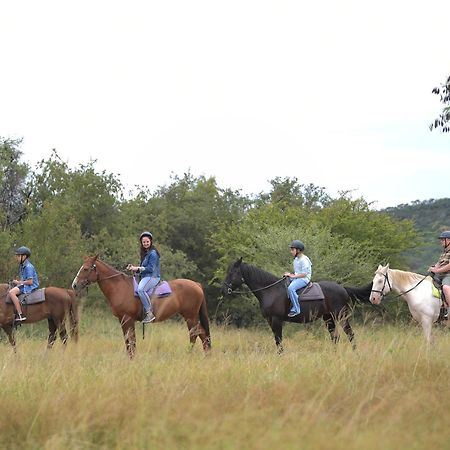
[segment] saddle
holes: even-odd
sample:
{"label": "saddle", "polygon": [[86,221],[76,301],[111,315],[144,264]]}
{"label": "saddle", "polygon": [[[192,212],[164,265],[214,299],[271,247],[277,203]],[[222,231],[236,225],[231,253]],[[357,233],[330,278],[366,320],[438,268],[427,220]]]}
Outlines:
{"label": "saddle", "polygon": [[305,287],[296,291],[299,297],[299,302],[307,301],[311,301],[324,300],[324,295],[322,290],[320,286],[317,282],[309,282]]}
{"label": "saddle", "polygon": [[[160,298],[168,296],[172,293],[172,291],[167,281],[160,281],[155,287],[150,289],[146,292],[150,299],[153,295],[159,298]],[[137,291],[138,287],[138,283],[135,277],[133,277],[133,281],[134,291],[135,296],[138,296]]]}
{"label": "saddle", "polygon": [[[29,305],[41,303],[45,301],[45,288],[40,288],[42,289],[37,289],[33,291],[30,293],[23,293],[18,295],[19,302],[23,305]],[[6,297],[5,301],[8,305],[13,303],[8,293]]]}

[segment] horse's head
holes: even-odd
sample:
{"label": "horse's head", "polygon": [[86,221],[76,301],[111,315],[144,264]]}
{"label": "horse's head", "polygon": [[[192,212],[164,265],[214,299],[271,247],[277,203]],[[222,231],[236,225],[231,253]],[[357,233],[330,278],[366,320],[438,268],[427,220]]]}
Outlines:
{"label": "horse's head", "polygon": [[244,282],[241,267],[242,261],[242,257],[235,262],[230,264],[223,284],[222,291],[222,295],[229,295],[233,293],[233,291],[240,287]]}
{"label": "horse's head", "polygon": [[391,283],[389,279],[389,264],[383,267],[380,264],[377,269],[373,280],[373,284],[371,292],[369,299],[372,304],[379,305],[384,297],[386,295],[390,292],[392,288]]}
{"label": "horse's head", "polygon": [[90,284],[98,281],[98,275],[97,271],[96,264],[98,258],[98,254],[97,256],[86,257],[84,262],[80,268],[72,283],[72,288],[77,292],[79,292]]}

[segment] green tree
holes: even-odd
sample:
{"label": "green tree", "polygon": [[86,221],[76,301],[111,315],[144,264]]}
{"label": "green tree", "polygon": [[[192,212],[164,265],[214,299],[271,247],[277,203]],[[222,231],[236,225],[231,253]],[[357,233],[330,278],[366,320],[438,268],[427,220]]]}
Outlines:
{"label": "green tree", "polygon": [[21,162],[22,152],[19,148],[23,140],[19,139],[14,140],[0,137],[0,225],[3,230],[6,230],[21,220],[25,214],[26,210],[26,202],[29,194],[28,192],[27,179],[29,168],[26,163]]}
{"label": "green tree", "polygon": [[14,239],[17,246],[25,245],[31,248],[33,262],[38,272],[41,285],[46,286],[52,285],[69,288],[72,281],[83,260],[83,256],[86,252],[86,243],[83,239],[79,225],[73,217],[69,209],[62,199],[55,199],[51,202],[45,202],[41,210],[37,213],[29,214],[15,230]]}
{"label": "green tree", "polygon": [[435,87],[432,91],[433,94],[439,95],[440,101],[444,106],[441,114],[431,123],[429,127],[431,131],[434,129],[441,129],[441,131],[445,133],[450,131],[450,75],[446,81],[439,87]]}
{"label": "green tree", "polygon": [[104,172],[98,173],[95,169],[95,161],[91,161],[85,165],[81,165],[76,169],[69,168],[67,163],[61,160],[56,151],[54,151],[48,160],[43,160],[38,164],[37,169],[33,176],[33,183],[34,189],[32,194],[34,210],[36,212],[42,208],[46,201],[51,201],[56,198],[63,199],[72,215],[80,226],[83,236],[88,238],[99,234],[104,227],[110,234],[114,234],[120,202],[122,198],[122,184],[114,175]]}

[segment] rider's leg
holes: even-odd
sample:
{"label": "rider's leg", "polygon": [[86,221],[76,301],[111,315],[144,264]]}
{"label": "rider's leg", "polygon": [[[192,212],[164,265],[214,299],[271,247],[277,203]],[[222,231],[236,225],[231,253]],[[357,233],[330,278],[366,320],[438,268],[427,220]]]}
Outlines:
{"label": "rider's leg", "polygon": [[20,288],[16,286],[17,287],[12,288],[9,292],[10,297],[13,303],[18,314],[21,315],[22,313],[22,309],[20,303],[20,302],[17,296],[20,294]]}
{"label": "rider's leg", "polygon": [[152,292],[154,287],[157,285],[160,279],[153,277],[144,277],[140,282],[138,286],[138,290],[137,291],[143,305],[144,312],[144,316],[143,323],[149,323],[156,319],[155,318],[149,295],[148,296],[147,292]]}
{"label": "rider's leg", "polygon": [[290,312],[290,313],[294,313],[299,314],[300,312],[300,307],[298,295],[296,291],[306,286],[307,283],[306,283],[304,279],[300,278],[296,278],[291,281],[291,282],[288,287],[288,292],[292,305]]}
{"label": "rider's leg", "polygon": [[[443,285],[442,288],[444,296],[444,299],[447,305],[447,313],[449,316],[450,318],[450,277],[446,277],[443,281]],[[447,279],[449,284],[444,284],[444,283]]]}
{"label": "rider's leg", "polygon": [[151,309],[150,302],[149,298],[146,292],[146,288],[147,282],[152,278],[148,277],[145,277],[140,280],[137,291],[139,297],[143,306],[144,314],[144,315],[148,313]]}

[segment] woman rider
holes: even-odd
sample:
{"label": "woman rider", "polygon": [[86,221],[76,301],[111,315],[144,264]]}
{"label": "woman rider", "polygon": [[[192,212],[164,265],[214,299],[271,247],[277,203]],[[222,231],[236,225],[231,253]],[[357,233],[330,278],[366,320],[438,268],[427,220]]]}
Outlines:
{"label": "woman rider", "polygon": [[141,262],[139,266],[135,266],[130,264],[126,268],[140,275],[140,279],[137,292],[143,306],[144,312],[144,316],[143,323],[150,323],[154,321],[155,317],[153,313],[150,298],[147,292],[151,292],[160,280],[160,254],[153,244],[153,235],[148,231],[144,231],[140,236],[140,250]]}

